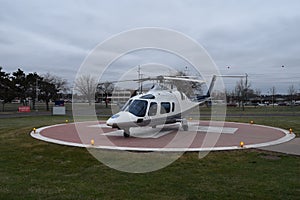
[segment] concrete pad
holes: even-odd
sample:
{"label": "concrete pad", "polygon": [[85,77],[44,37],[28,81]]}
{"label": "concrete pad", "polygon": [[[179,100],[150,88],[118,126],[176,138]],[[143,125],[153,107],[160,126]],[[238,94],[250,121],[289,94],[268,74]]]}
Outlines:
{"label": "concrete pad", "polygon": [[[104,121],[95,121],[93,122],[80,122],[76,123],[60,124],[39,128],[35,132],[31,132],[31,136],[37,139],[58,144],[79,147],[94,148],[116,150],[151,151],[202,151],[225,150],[252,148],[259,148],[273,145],[277,145],[292,140],[296,135],[290,134],[288,130],[254,124],[227,122],[222,123],[218,122],[204,121],[189,121],[189,131],[183,131],[179,124],[163,125],[155,128],[145,127],[132,128],[131,133],[133,137],[127,138],[123,138],[123,131],[106,126]],[[240,142],[244,142],[244,146],[240,148]],[[294,148],[298,149],[298,142]],[[289,152],[294,152],[293,147]],[[285,145],[283,148],[288,149]],[[93,145],[90,144],[93,140]]]}

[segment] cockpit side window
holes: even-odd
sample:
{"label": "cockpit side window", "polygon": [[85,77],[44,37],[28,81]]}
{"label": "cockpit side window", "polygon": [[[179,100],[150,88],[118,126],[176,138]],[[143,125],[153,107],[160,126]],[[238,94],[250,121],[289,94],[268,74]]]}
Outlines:
{"label": "cockpit side window", "polygon": [[143,117],[145,116],[148,104],[148,102],[144,100],[134,100],[129,106],[129,107],[128,111],[132,114],[139,117]]}
{"label": "cockpit side window", "polygon": [[155,116],[157,113],[157,103],[155,102],[151,102],[150,105],[148,113],[148,116]]}
{"label": "cockpit side window", "polygon": [[128,111],[128,109],[132,101],[132,99],[131,99],[127,101],[125,105],[121,108],[121,111]]}
{"label": "cockpit side window", "polygon": [[161,108],[160,113],[162,114],[169,113],[171,108],[170,103],[168,102],[162,102],[161,104]]}

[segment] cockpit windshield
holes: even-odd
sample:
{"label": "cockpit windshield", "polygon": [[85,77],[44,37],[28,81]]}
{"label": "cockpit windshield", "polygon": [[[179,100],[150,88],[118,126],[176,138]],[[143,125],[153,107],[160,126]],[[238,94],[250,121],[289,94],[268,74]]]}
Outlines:
{"label": "cockpit windshield", "polygon": [[148,102],[144,100],[136,100],[132,101],[129,105],[129,107],[128,111],[132,114],[139,117],[143,117],[145,116],[148,104]]}

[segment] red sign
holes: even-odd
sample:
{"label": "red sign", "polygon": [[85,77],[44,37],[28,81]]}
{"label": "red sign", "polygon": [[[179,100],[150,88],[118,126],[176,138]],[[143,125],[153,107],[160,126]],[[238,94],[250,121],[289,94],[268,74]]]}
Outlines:
{"label": "red sign", "polygon": [[19,106],[18,109],[19,112],[30,112],[30,106]]}

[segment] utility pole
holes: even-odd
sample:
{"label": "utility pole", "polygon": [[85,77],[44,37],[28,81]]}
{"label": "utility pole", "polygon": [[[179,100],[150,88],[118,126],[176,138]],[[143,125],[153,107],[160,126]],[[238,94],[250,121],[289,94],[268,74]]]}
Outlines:
{"label": "utility pole", "polygon": [[35,110],[38,111],[37,107],[38,99],[38,78],[36,78],[36,92],[35,105]]}
{"label": "utility pole", "polygon": [[243,97],[242,96],[243,99],[242,104],[242,108],[243,112],[245,109],[244,105],[247,100],[247,96],[248,84],[248,75],[249,74],[245,73],[245,79],[246,77],[245,83],[244,94],[242,95]]}

